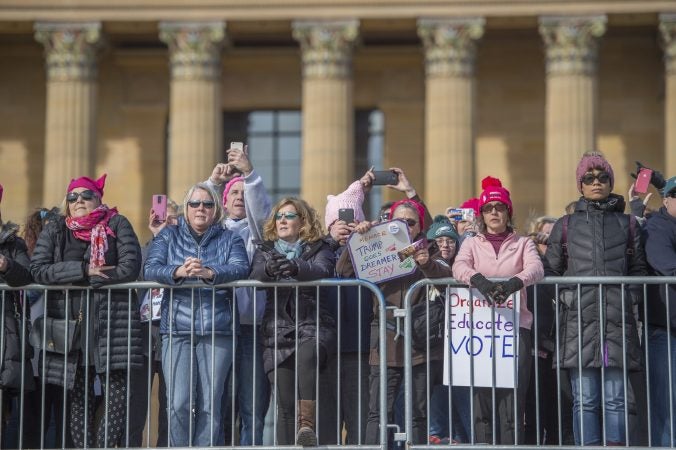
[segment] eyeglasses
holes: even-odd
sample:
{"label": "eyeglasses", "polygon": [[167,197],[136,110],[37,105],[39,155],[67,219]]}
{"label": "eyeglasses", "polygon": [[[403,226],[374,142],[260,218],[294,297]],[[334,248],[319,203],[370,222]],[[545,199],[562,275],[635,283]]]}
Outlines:
{"label": "eyeglasses", "polygon": [[75,203],[81,197],[83,201],[88,201],[92,200],[97,197],[96,193],[91,190],[85,190],[81,192],[71,192],[67,194],[66,199],[68,203]]}
{"label": "eyeglasses", "polygon": [[276,220],[282,220],[280,219],[284,218],[287,220],[293,220],[299,217],[298,213],[291,212],[287,212],[281,213],[277,212],[274,216]]}
{"label": "eyeglasses", "polygon": [[596,178],[602,184],[607,184],[610,180],[610,175],[606,172],[601,172],[596,175],[592,173],[588,173],[583,176],[581,180],[583,184],[588,185],[592,185]]}
{"label": "eyeglasses", "polygon": [[454,246],[455,244],[455,240],[451,238],[445,237],[441,238],[436,238],[435,241],[436,242],[438,246]]}
{"label": "eyeglasses", "polygon": [[195,209],[197,208],[201,205],[206,209],[210,209],[214,208],[215,204],[215,202],[210,200],[206,201],[201,201],[197,200],[195,201],[189,201],[187,202],[188,206]]}
{"label": "eyeglasses", "polygon": [[412,227],[419,223],[417,221],[413,219],[407,218],[409,219],[399,219],[405,221],[409,227]]}
{"label": "eyeglasses", "polygon": [[503,203],[499,202],[496,202],[498,203],[484,205],[481,209],[481,212],[485,214],[491,213],[494,210],[501,213],[507,211],[507,205]]}
{"label": "eyeglasses", "polygon": [[672,190],[671,192],[666,195],[666,197],[675,198],[676,198],[676,190]]}

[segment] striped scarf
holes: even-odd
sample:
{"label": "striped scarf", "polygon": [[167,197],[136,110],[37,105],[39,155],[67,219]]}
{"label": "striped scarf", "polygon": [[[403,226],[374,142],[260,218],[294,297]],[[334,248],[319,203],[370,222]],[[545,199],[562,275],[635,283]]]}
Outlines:
{"label": "striped scarf", "polygon": [[86,216],[77,218],[71,217],[66,217],[66,225],[72,232],[75,238],[83,241],[87,241],[91,243],[90,267],[101,267],[105,265],[105,253],[108,249],[108,244],[107,235],[115,237],[115,233],[108,227],[109,220],[118,213],[116,208],[109,209],[107,205],[103,204],[95,209]]}

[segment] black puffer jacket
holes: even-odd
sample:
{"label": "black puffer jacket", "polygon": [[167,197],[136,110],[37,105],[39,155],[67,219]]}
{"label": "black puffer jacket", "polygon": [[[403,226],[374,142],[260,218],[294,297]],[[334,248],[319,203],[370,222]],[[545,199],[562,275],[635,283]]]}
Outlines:
{"label": "black puffer jacket", "polygon": [[[276,297],[274,289],[268,289],[266,306],[261,329],[264,348],[263,360],[266,373],[275,370],[275,339],[276,341],[276,364],[279,365],[295,352],[296,330],[297,325],[298,344],[308,341],[314,341],[318,334],[319,342],[325,349],[329,358],[336,347],[336,324],[328,309],[329,297],[325,290],[319,289],[319,315],[317,311],[317,289],[313,287],[299,289],[298,295],[300,301],[296,304],[296,290],[292,288],[278,288]],[[294,280],[301,282],[333,277],[334,272],[335,257],[330,245],[322,240],[304,246],[301,256],[295,259],[299,270]],[[261,281],[278,281],[270,277],[265,270],[265,264],[270,255],[264,251],[257,250],[254,256],[250,278]],[[268,241],[261,245],[265,248],[274,248],[274,242]],[[319,331],[317,331],[317,314],[319,317]]]}
{"label": "black puffer jacket", "polygon": [[[126,218],[118,214],[110,219],[109,226],[116,236],[108,236],[108,250],[105,254],[106,265],[116,267],[106,272],[108,279],[88,276],[90,252],[88,244],[81,260],[63,260],[66,250],[68,229],[63,218],[48,224],[40,235],[31,262],[31,271],[36,283],[49,285],[70,284],[95,287],[90,293],[88,332],[89,336],[89,364],[94,365],[97,373],[104,373],[110,364],[110,370],[126,370],[129,364],[133,367],[139,367],[142,361],[141,334],[138,304],[135,291],[112,291],[108,303],[108,291],[101,289],[104,285],[136,281],[141,268],[141,250],[136,234]],[[42,374],[48,383],[64,385],[64,355],[46,352],[46,373]],[[47,301],[47,316],[57,318],[65,318],[65,291],[49,291]],[[84,355],[86,332],[84,325],[81,330],[81,350],[69,354],[67,388],[72,388],[76,365],[85,363]],[[70,291],[69,313],[72,318],[77,318],[81,303],[87,299],[87,291]],[[107,332],[109,325],[112,337],[110,341],[110,356],[107,352],[108,336]],[[85,303],[82,308],[87,318],[87,307]],[[42,372],[42,360],[37,365]],[[112,320],[108,321],[108,307]],[[131,333],[129,346],[127,333]]]}
{"label": "black puffer jacket", "polygon": [[[32,366],[30,362],[32,350],[26,339],[21,339],[22,320],[28,320],[28,317],[23,316],[23,309],[20,302],[19,291],[8,291],[0,301],[3,301],[4,319],[2,326],[3,337],[2,360],[0,364],[0,389],[16,390],[21,386],[21,361],[22,345],[26,344],[25,355],[24,388],[30,391],[33,387]],[[5,283],[13,287],[30,284],[32,279],[29,269],[30,263],[25,242],[17,236],[18,226],[8,222],[0,227],[0,254],[7,258],[8,266],[6,271],[0,274],[0,283]],[[29,330],[27,324],[24,330]],[[25,308],[28,312],[28,304]]]}
{"label": "black puffer jacket", "polygon": [[[563,219],[557,221],[551,233],[547,253],[547,276],[641,276],[648,275],[644,251],[640,241],[638,225],[634,225],[633,248],[629,249],[630,237],[630,215],[623,214],[625,203],[621,196],[612,194],[606,202],[594,202],[581,198],[578,202],[574,213],[568,216],[567,239],[567,260],[564,256]],[[577,286],[562,286],[559,292],[560,330],[560,357],[558,362],[562,368],[578,368],[581,357],[582,368],[623,367],[624,344],[626,348],[626,359],[629,370],[639,370],[641,366],[641,354],[633,308],[639,298],[629,289],[625,289],[625,299],[623,307],[621,286],[615,285],[604,285],[599,301],[599,287],[591,285],[582,285],[580,302],[582,333],[582,351],[579,355],[578,339],[579,335]],[[625,323],[626,334],[622,333],[623,319]]]}

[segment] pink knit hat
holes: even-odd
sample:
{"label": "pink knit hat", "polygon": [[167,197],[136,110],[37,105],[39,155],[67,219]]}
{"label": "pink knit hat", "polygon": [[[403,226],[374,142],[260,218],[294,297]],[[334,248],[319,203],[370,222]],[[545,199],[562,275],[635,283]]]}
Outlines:
{"label": "pink knit hat", "polygon": [[105,180],[108,174],[103,174],[98,180],[94,180],[88,177],[82,177],[75,179],[71,180],[68,186],[67,192],[71,192],[73,189],[81,187],[91,190],[97,193],[99,198],[103,198],[104,192]]}
{"label": "pink knit hat", "polygon": [[610,188],[613,189],[614,183],[614,173],[612,168],[601,152],[595,151],[589,151],[584,153],[576,169],[576,181],[579,192],[582,193],[582,179],[586,173],[591,171],[594,169],[602,170],[608,173],[610,178]]}
{"label": "pink knit hat", "polygon": [[509,216],[512,217],[512,203],[509,191],[503,187],[501,182],[499,179],[488,176],[482,180],[482,187],[483,191],[480,196],[478,204],[479,212],[485,204],[495,201],[503,202],[508,208]]}
{"label": "pink knit hat", "polygon": [[403,204],[410,204],[417,210],[420,228],[421,230],[425,230],[424,223],[425,211],[425,207],[417,201],[410,199],[406,199],[395,202],[391,207],[390,210],[390,219],[394,218],[394,214],[397,208]]}
{"label": "pink knit hat", "polygon": [[479,199],[477,198],[470,198],[461,204],[460,208],[466,208],[473,209],[475,213],[475,215],[478,215],[480,211],[479,206]]}
{"label": "pink knit hat", "polygon": [[233,185],[238,182],[244,182],[244,178],[240,176],[232,178],[230,181],[229,180],[226,184],[223,193],[222,202],[223,206],[225,206],[227,201],[227,196]]}
{"label": "pink knit hat", "polygon": [[325,210],[325,225],[327,229],[338,219],[338,210],[342,208],[352,208],[354,211],[355,222],[359,223],[365,220],[365,216],[362,207],[364,200],[364,195],[363,188],[359,180],[354,182],[343,192],[337,195],[327,195],[327,204]]}

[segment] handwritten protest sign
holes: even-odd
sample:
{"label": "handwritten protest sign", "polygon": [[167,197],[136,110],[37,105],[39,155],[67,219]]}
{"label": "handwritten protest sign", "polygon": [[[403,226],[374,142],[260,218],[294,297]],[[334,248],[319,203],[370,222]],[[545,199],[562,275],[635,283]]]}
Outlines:
{"label": "handwritten protest sign", "polygon": [[406,223],[400,220],[395,220],[379,224],[371,228],[368,232],[363,234],[353,233],[347,241],[347,246],[357,278],[377,283],[407,275],[415,271],[415,263],[411,256],[401,261],[398,255],[399,251],[411,244]]}
{"label": "handwritten protest sign", "polygon": [[[517,367],[520,295],[518,292],[509,297],[502,305],[491,306],[476,289],[472,289],[472,298],[470,302],[470,290],[466,288],[449,288],[449,293],[446,303],[446,324],[445,349],[450,348],[450,352],[445,352],[444,363],[444,384],[458,386],[471,386],[471,368],[473,363],[474,375],[473,386],[478,387],[488,387],[513,388],[515,384],[515,367]],[[495,382],[493,378],[493,358],[495,358]]]}

